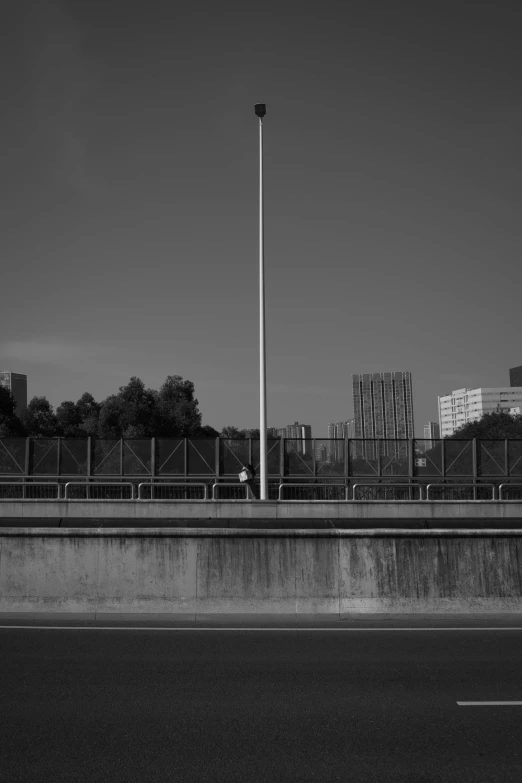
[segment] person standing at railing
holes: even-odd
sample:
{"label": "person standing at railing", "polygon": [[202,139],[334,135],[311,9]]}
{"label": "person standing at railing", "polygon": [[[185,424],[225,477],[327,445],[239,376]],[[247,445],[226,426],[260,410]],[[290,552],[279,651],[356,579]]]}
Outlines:
{"label": "person standing at railing", "polygon": [[254,499],[258,499],[257,489],[255,483],[255,470],[251,463],[242,466],[241,472],[239,473],[239,477],[240,481],[246,483],[249,487]]}

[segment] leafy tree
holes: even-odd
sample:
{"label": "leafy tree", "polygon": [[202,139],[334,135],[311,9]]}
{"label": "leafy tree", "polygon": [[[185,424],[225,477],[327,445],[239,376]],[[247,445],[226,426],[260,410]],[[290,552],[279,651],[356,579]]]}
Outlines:
{"label": "leafy tree", "polygon": [[67,438],[73,438],[84,437],[85,434],[81,427],[82,419],[80,411],[77,404],[71,401],[64,401],[58,407],[56,411],[56,417],[58,430],[58,434]]}
{"label": "leafy tree", "polygon": [[95,401],[94,397],[89,392],[85,392],[76,404],[80,414],[81,420],[82,437],[88,436],[92,437],[98,435],[98,427],[101,404]]}
{"label": "leafy tree", "polygon": [[50,403],[45,396],[40,397],[34,396],[25,410],[20,413],[20,420],[28,435],[34,437],[55,437],[58,433],[58,425],[57,418]]}
{"label": "leafy tree", "polygon": [[485,413],[481,419],[467,423],[453,433],[448,439],[471,439],[475,438],[484,440],[507,439],[522,439],[522,415],[518,415],[512,416],[504,412]]}
{"label": "leafy tree", "polygon": [[121,405],[117,395],[111,395],[102,403],[99,415],[97,431],[97,436],[101,438],[119,438],[123,436],[122,428],[120,423]]}
{"label": "leafy tree", "polygon": [[126,386],[120,387],[117,399],[120,406],[120,424],[123,437],[153,437],[155,428],[156,400],[156,393],[150,389],[146,389],[144,383],[134,375]]}
{"label": "leafy tree", "polygon": [[237,427],[229,425],[224,427],[221,432],[221,436],[225,438],[234,439],[245,439],[245,430],[239,430]]}
{"label": "leafy tree", "polygon": [[210,426],[209,425],[205,425],[200,427],[198,431],[194,434],[194,437],[205,437],[212,438],[219,437],[219,432]]}
{"label": "leafy tree", "polygon": [[155,433],[156,403],[157,393],[146,388],[143,382],[134,375],[126,386],[120,387],[118,394],[109,396],[101,405],[98,422],[98,435],[103,438],[138,437],[152,437]]}
{"label": "leafy tree", "polygon": [[188,380],[184,380],[180,375],[168,376],[156,396],[156,410],[154,434],[158,436],[169,437],[183,437],[196,436],[201,428],[201,414],[198,408],[198,400],[194,398],[194,384]]}
{"label": "leafy tree", "polygon": [[17,404],[12,392],[4,387],[0,385],[0,437],[22,437],[27,434],[19,418],[16,416],[15,411]]}
{"label": "leafy tree", "polygon": [[260,435],[260,428],[248,429],[239,429],[234,426],[229,425],[224,427],[221,433],[221,436],[231,439],[241,439],[250,438],[259,439]]}

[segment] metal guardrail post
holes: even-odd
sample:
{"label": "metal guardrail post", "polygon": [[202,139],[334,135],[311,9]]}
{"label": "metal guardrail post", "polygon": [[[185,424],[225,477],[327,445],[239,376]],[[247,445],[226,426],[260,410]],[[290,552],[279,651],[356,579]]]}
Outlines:
{"label": "metal guardrail post", "polygon": [[215,440],[215,475],[217,481],[220,475],[220,439],[218,435]]}
{"label": "metal guardrail post", "polygon": [[30,468],[30,455],[31,437],[26,438],[24,461],[25,476],[28,477]]}
{"label": "metal guardrail post", "polygon": [[92,440],[90,435],[87,441],[87,468],[86,483],[88,487],[91,478],[92,470]]}

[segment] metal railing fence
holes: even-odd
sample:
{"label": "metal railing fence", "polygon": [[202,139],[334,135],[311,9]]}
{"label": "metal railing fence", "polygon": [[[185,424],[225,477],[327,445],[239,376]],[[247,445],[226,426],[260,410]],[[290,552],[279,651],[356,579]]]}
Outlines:
{"label": "metal railing fence", "polygon": [[29,482],[22,481],[18,482],[0,482],[0,500],[56,500],[60,498],[60,485],[56,482]]}
{"label": "metal railing fence", "polygon": [[279,487],[278,500],[283,501],[293,501],[300,502],[319,501],[323,502],[338,501],[345,501],[347,498],[347,488],[345,484],[321,484],[311,483],[307,484],[303,483],[282,483]]}
{"label": "metal railing fence", "polygon": [[67,482],[64,486],[64,500],[112,500],[132,500],[135,498],[134,485],[129,482],[100,482],[96,483],[74,482]]}
{"label": "metal railing fence", "polygon": [[428,484],[426,487],[426,500],[431,501],[458,501],[495,500],[494,484],[463,483],[459,484],[455,483],[453,484]]}
{"label": "metal railing fence", "polygon": [[212,500],[221,500],[232,501],[241,500],[241,501],[254,499],[252,491],[246,482],[235,482],[233,483],[216,483],[212,485]]}
{"label": "metal railing fence", "polygon": [[499,492],[498,496],[499,500],[506,501],[522,501],[522,484],[501,484],[498,488]]}
{"label": "metal railing fence", "polygon": [[[106,481],[98,479],[79,481],[58,481],[18,478],[11,481],[0,479],[0,501],[25,500],[37,501],[66,500],[89,500],[188,501],[254,500],[249,485],[240,482],[218,481],[182,481],[170,482],[154,479],[144,482],[137,480]],[[394,482],[378,479],[369,482],[339,481],[322,482],[316,481],[269,481],[269,500],[282,501],[324,502],[333,501],[479,501],[490,500],[521,502],[522,498],[522,483],[508,482],[465,482],[454,479],[441,482]],[[259,498],[259,484],[256,483],[256,498]]]}
{"label": "metal railing fence", "polygon": [[208,489],[208,485],[204,483],[192,483],[186,482],[180,483],[152,482],[141,482],[137,488],[137,500],[172,501],[204,501],[208,499],[209,494]]}
{"label": "metal railing fence", "polygon": [[391,483],[381,484],[373,483],[369,484],[359,484],[355,483],[352,487],[351,499],[355,501],[400,501],[423,500],[423,489],[421,484],[395,484]]}

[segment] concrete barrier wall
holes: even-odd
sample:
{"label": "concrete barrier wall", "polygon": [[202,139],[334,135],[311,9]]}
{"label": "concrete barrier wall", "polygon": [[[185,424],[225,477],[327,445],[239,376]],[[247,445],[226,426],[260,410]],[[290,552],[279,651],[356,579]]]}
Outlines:
{"label": "concrete barrier wall", "polygon": [[432,531],[316,531],[161,530],[98,530],[14,529],[0,530],[0,612],[41,611],[101,613],[154,612],[186,615],[221,613],[249,613],[320,614],[448,612],[522,612],[522,531]]}
{"label": "concrete barrier wall", "polygon": [[0,501],[0,519],[42,519],[57,520],[101,518],[105,519],[152,520],[176,519],[187,520],[261,520],[330,519],[335,527],[336,520],[407,519],[522,519],[522,501],[347,501],[309,502],[303,501],[284,502],[264,501],[251,502],[237,501],[222,502],[206,501],[197,502],[141,501],[71,501],[41,500],[9,501]]}

